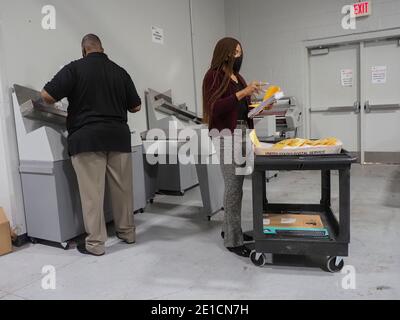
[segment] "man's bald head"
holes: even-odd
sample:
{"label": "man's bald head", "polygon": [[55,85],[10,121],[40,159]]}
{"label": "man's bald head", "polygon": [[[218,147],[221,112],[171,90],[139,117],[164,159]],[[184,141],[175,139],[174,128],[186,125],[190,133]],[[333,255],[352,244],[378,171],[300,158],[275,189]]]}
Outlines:
{"label": "man's bald head", "polygon": [[83,37],[82,42],[82,50],[83,56],[85,56],[90,53],[95,52],[104,52],[100,38],[96,35],[92,34],[88,34]]}

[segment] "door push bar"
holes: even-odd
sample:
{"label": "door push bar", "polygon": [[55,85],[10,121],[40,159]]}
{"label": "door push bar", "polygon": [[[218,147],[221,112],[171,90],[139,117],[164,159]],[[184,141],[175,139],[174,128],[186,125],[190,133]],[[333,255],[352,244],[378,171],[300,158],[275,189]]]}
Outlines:
{"label": "door push bar", "polygon": [[313,113],[320,113],[331,112],[329,113],[335,112],[339,113],[339,112],[343,113],[344,112],[353,112],[357,114],[361,112],[361,103],[358,101],[356,101],[353,106],[346,106],[334,107],[330,107],[326,109],[311,109],[310,107],[310,112]]}
{"label": "door push bar", "polygon": [[372,105],[371,106],[370,101],[366,101],[364,108],[364,111],[365,109],[366,113],[370,113],[374,111],[389,111],[400,110],[400,104],[390,104],[376,105]]}

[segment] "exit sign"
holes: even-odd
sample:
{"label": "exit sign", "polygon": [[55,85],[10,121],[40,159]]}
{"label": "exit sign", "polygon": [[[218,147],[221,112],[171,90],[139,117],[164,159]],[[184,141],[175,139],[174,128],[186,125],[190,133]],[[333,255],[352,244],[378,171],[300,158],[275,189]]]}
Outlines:
{"label": "exit sign", "polygon": [[353,4],[354,8],[354,12],[356,17],[370,16],[372,13],[371,1],[362,1],[364,2],[360,2]]}

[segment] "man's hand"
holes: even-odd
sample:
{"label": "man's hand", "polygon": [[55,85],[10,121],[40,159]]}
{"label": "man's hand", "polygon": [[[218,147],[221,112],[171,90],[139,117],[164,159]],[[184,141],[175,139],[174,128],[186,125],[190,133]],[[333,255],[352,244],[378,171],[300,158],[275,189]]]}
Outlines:
{"label": "man's hand", "polygon": [[44,102],[48,104],[52,104],[56,103],[56,100],[51,96],[43,89],[41,92],[41,96]]}
{"label": "man's hand", "polygon": [[141,105],[138,106],[129,110],[130,113],[136,113],[140,111],[141,111]]}

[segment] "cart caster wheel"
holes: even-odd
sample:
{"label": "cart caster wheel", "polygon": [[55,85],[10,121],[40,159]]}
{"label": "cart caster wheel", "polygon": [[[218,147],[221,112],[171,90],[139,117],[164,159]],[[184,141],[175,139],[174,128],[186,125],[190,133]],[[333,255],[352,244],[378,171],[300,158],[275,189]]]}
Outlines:
{"label": "cart caster wheel", "polygon": [[150,201],[150,204],[154,204],[154,199],[150,199],[149,203]]}
{"label": "cart caster wheel", "polygon": [[334,257],[329,257],[327,260],[326,264],[326,268],[328,272],[335,273],[337,273],[341,271],[344,267],[344,261],[342,258]]}
{"label": "cart caster wheel", "polygon": [[38,240],[34,238],[29,238],[30,243],[33,244],[37,244],[38,242]]}
{"label": "cart caster wheel", "polygon": [[66,251],[70,249],[70,244],[66,242],[67,243],[61,243],[61,247]]}
{"label": "cart caster wheel", "polygon": [[250,255],[250,258],[253,264],[258,267],[262,267],[266,265],[267,260],[265,254],[259,254],[255,251],[252,251]]}

